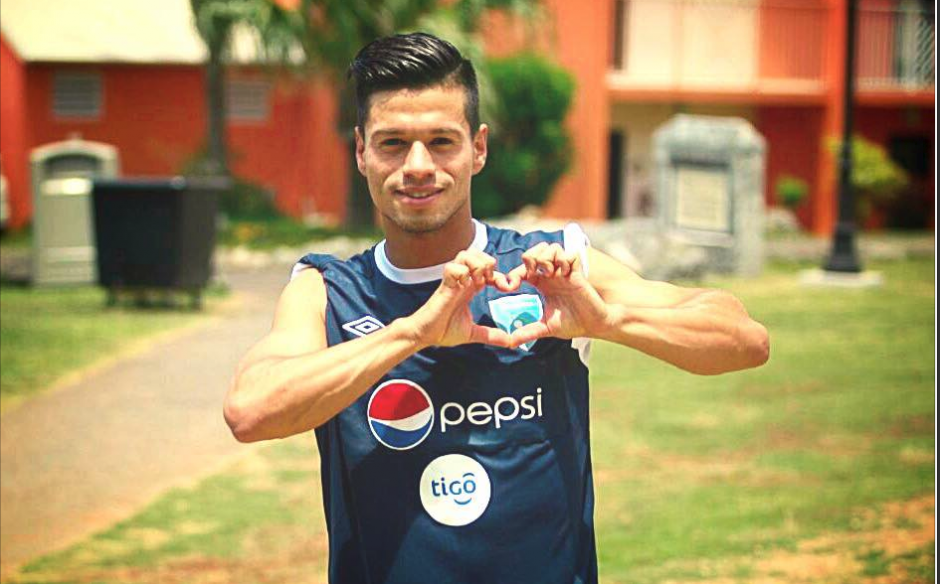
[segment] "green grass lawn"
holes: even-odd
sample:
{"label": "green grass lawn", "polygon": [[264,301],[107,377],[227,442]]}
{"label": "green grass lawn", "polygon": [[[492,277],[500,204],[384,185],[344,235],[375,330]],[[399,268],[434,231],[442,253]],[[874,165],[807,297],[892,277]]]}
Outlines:
{"label": "green grass lawn", "polygon": [[0,338],[2,342],[0,353],[0,410],[5,410],[36,392],[47,388],[65,375],[131,348],[134,343],[159,333],[183,327],[205,318],[224,291],[217,289],[210,290],[207,310],[201,313],[184,310],[105,308],[106,293],[102,289],[88,286],[65,288],[32,288],[2,283],[0,287]]}
{"label": "green grass lawn", "polygon": [[[934,264],[932,258],[869,266],[884,271],[886,286],[868,290],[812,289],[797,285],[797,265],[774,265],[759,279],[708,282],[733,291],[771,332],[773,357],[764,368],[716,377],[695,377],[616,345],[598,344],[592,357],[592,432],[597,500],[596,523],[602,583],[710,582],[718,583],[925,583],[934,581]],[[325,537],[313,438],[308,434],[260,448],[227,470],[189,488],[172,490],[133,517],[65,551],[34,561],[11,582],[325,582]]]}

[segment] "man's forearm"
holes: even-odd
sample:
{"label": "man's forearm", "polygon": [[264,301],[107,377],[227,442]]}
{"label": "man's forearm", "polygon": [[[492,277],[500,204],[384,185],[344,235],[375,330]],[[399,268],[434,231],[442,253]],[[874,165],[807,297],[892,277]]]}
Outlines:
{"label": "man's forearm", "polygon": [[598,337],[636,349],[693,373],[711,375],[759,366],[767,361],[769,354],[769,344],[766,329],[749,317],[741,304],[731,295],[718,291],[704,291],[678,306],[666,308],[637,308],[616,304],[609,305],[610,317],[607,324]]}
{"label": "man's forearm", "polygon": [[385,328],[366,336],[311,353],[285,358],[272,357],[239,370],[234,381],[235,386],[225,404],[225,417],[237,439],[247,442],[286,437],[318,427],[350,405],[393,367],[423,348],[415,338],[406,319],[398,319]]}

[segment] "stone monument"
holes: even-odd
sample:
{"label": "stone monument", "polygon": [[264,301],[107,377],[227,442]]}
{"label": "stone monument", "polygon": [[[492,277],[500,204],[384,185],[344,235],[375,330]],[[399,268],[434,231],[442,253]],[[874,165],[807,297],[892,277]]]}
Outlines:
{"label": "stone monument", "polygon": [[[700,249],[705,265],[702,271],[750,276],[758,275],[763,267],[765,142],[748,121],[737,118],[677,115],[654,133],[655,183],[658,214],[656,220],[658,229],[668,241],[667,249],[687,245]],[[660,261],[668,262],[671,258],[660,256]]]}

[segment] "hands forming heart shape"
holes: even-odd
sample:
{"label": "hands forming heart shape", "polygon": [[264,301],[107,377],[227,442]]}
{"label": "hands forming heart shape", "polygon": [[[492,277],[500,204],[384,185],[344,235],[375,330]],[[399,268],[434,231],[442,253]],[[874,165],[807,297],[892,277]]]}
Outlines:
{"label": "hands forming heart shape", "polygon": [[[570,338],[598,336],[608,321],[609,309],[585,276],[579,254],[565,251],[559,244],[540,243],[524,253],[521,264],[505,274],[496,271],[496,259],[478,250],[465,250],[445,266],[442,282],[430,299],[411,318],[421,346],[453,346],[469,343],[484,343],[511,349],[543,337]],[[514,329],[511,333],[495,328],[478,325],[473,321],[469,306],[470,299],[486,286],[492,286],[503,292],[513,292],[519,289],[524,280],[540,290],[545,301],[542,320]]]}

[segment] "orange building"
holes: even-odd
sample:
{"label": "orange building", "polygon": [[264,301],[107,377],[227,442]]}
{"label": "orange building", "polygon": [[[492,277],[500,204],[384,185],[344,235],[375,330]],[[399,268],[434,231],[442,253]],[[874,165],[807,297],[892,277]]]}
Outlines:
{"label": "orange building", "polygon": [[[799,212],[800,221],[817,234],[830,234],[836,214],[836,162],[824,142],[841,134],[846,0],[544,0],[549,18],[539,25],[536,44],[576,75],[578,86],[569,120],[576,148],[573,168],[556,189],[545,209],[550,215],[586,219],[639,216],[653,212],[651,137],[654,130],[678,112],[733,116],[749,119],[768,142],[766,202],[775,204],[774,184],[784,174],[799,177],[810,185],[810,200]],[[0,158],[9,184],[13,226],[23,225],[31,217],[27,153],[34,147],[79,133],[84,138],[116,145],[124,175],[166,175],[180,172],[202,147],[205,134],[204,51],[192,27],[187,0],[104,2],[100,0],[5,0],[0,7]],[[296,216],[314,213],[338,220],[346,213],[347,154],[335,128],[335,101],[327,87],[271,78],[260,71],[250,48],[235,54],[230,80],[228,134],[234,173],[276,192],[279,207]],[[935,122],[934,97],[935,29],[932,5],[918,0],[861,0],[858,35],[856,132],[884,146],[914,179],[889,221],[902,219],[912,226],[933,227]],[[501,55],[522,47],[527,25],[494,16],[485,28],[489,52]]]}
{"label": "orange building", "polygon": [[[555,25],[536,44],[550,52],[578,77],[578,90],[570,120],[577,150],[575,166],[557,190],[547,208],[552,215],[591,218],[643,216],[654,212],[651,144],[653,131],[677,113],[742,117],[750,121],[767,140],[766,202],[775,205],[774,184],[786,174],[809,183],[809,200],[798,212],[801,222],[817,234],[830,234],[837,214],[837,166],[826,139],[842,135],[847,0],[593,0],[586,2],[547,0]],[[916,0],[861,0],[857,27],[855,132],[881,145],[910,174],[911,186],[884,220],[911,227],[933,228],[935,155],[935,26],[933,4]],[[489,44],[502,53],[517,49],[524,34],[521,24],[497,21],[488,36]]]}
{"label": "orange building", "polygon": [[[35,147],[77,135],[86,140],[108,143],[118,148],[122,175],[170,175],[182,172],[205,146],[207,120],[204,71],[205,50],[194,29],[188,0],[106,2],[101,0],[6,0],[0,7],[0,158],[9,189],[11,227],[20,227],[30,220],[32,212],[28,153]],[[336,132],[333,93],[318,83],[276,78],[261,69],[251,38],[238,36],[232,54],[227,93],[227,134],[232,172],[275,193],[278,206],[295,217],[313,213],[341,219],[347,182],[345,147]]]}

